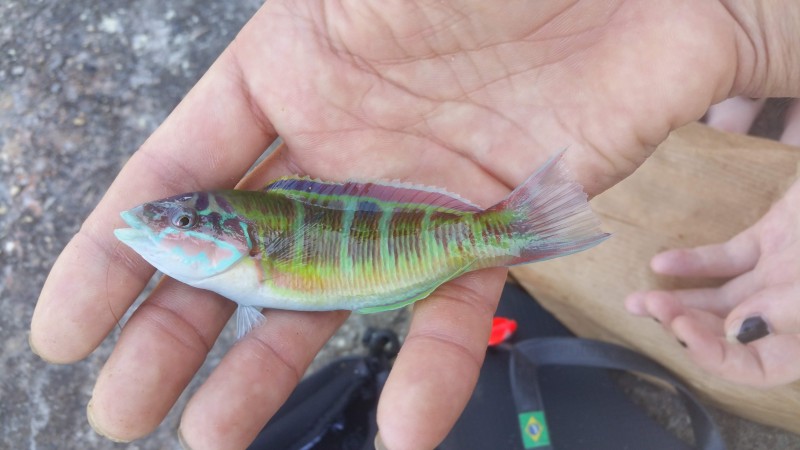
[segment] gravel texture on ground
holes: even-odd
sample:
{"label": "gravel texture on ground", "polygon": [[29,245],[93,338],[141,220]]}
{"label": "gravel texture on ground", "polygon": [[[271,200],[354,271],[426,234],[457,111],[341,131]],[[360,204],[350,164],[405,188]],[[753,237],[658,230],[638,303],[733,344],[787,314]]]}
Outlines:
{"label": "gravel texture on ground", "polygon": [[[259,6],[259,1],[214,2],[209,0],[73,1],[37,0],[0,2],[0,222],[0,358],[0,448],[61,449],[178,449],[176,431],[185,395],[156,432],[132,444],[115,444],[94,433],[86,421],[85,409],[96,376],[119,335],[117,327],[96,352],[81,362],[63,366],[47,364],[31,353],[27,341],[29,323],[38,294],[53,261],[100,198],[126,160],[166,116]],[[800,449],[798,437],[719,414],[732,449]],[[367,326],[389,327],[406,332],[408,313],[402,312],[351,318],[323,350],[315,366],[353,351]],[[685,435],[687,417],[670,393],[625,376],[619,383],[659,421]],[[193,391],[215,366],[233,341],[233,329],[227,328],[187,392]]]}

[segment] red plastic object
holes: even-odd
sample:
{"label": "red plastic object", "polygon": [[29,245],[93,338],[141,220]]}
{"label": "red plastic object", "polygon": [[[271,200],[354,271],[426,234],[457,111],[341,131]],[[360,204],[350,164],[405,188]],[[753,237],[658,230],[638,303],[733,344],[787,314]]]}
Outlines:
{"label": "red plastic object", "polygon": [[491,333],[489,339],[488,346],[496,346],[508,340],[517,329],[517,322],[512,319],[501,317],[494,317],[493,320]]}

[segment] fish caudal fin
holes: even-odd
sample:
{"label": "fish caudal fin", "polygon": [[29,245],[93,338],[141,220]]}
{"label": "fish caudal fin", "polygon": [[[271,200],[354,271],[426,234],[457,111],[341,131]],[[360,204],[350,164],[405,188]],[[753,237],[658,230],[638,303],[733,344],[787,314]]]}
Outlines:
{"label": "fish caudal fin", "polygon": [[509,225],[512,240],[518,252],[505,261],[505,265],[513,265],[542,260],[563,256],[587,249],[607,239],[610,235],[600,230],[600,221],[590,208],[587,195],[580,184],[572,180],[562,158],[565,151],[562,150],[551,158],[503,201],[489,209],[487,213],[495,212],[510,213],[512,217]]}

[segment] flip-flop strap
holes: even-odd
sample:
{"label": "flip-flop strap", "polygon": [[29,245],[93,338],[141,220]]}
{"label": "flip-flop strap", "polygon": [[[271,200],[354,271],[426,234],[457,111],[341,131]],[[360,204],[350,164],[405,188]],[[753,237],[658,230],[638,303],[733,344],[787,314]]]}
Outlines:
{"label": "flip-flop strap", "polygon": [[555,450],[547,433],[544,409],[536,371],[540,366],[575,366],[622,370],[642,373],[661,379],[674,387],[685,405],[689,414],[697,448],[703,450],[725,450],[726,446],[710,414],[686,385],[661,365],[637,353],[623,347],[603,342],[588,339],[561,337],[527,339],[512,346],[510,380],[513,394],[519,416],[526,448],[536,448],[536,450]]}

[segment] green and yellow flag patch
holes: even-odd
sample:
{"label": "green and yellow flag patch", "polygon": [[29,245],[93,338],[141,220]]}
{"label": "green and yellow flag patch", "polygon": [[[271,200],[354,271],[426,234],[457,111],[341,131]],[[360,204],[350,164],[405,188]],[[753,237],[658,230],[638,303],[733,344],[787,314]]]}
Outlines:
{"label": "green and yellow flag patch", "polygon": [[550,439],[544,413],[543,411],[533,411],[529,412],[518,414],[520,430],[524,448],[531,449],[550,445]]}

